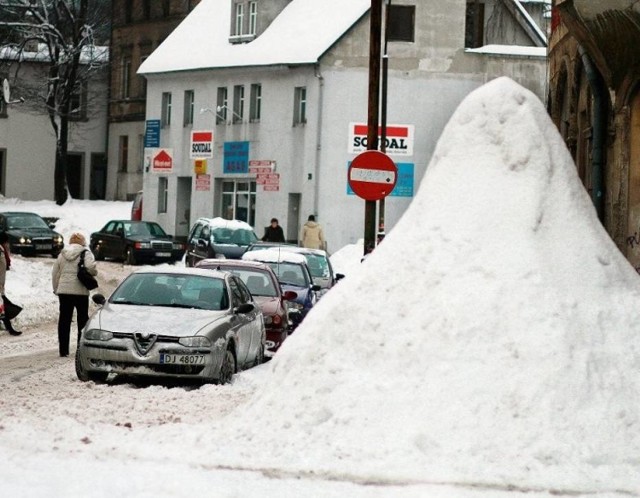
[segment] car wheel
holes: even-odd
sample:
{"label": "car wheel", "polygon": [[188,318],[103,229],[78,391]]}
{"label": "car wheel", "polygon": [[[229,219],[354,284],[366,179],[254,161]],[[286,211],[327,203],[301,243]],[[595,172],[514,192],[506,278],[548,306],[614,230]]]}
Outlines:
{"label": "car wheel", "polygon": [[90,372],[84,369],[80,360],[78,352],[76,352],[75,360],[75,364],[76,374],[79,380],[83,382],[92,381],[98,383],[105,382],[108,376],[108,372]]}
{"label": "car wheel", "polygon": [[137,261],[133,250],[130,246],[126,249],[125,256],[125,264],[130,265],[136,265]]}
{"label": "car wheel", "polygon": [[220,370],[217,384],[227,384],[231,382],[232,377],[236,370],[236,361],[233,352],[230,347],[226,350]]}

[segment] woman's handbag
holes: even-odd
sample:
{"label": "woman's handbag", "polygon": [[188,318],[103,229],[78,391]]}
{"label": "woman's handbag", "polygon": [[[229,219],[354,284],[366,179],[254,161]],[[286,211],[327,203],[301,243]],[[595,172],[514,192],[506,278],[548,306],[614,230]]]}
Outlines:
{"label": "woman's handbag", "polygon": [[80,281],[88,290],[92,290],[98,287],[98,283],[94,276],[90,274],[85,265],[84,261],[84,257],[86,249],[82,251],[78,265],[78,269],[77,276]]}
{"label": "woman's handbag", "polygon": [[4,318],[11,320],[15,318],[22,310],[23,308],[13,303],[4,295],[2,297],[2,302],[4,310]]}

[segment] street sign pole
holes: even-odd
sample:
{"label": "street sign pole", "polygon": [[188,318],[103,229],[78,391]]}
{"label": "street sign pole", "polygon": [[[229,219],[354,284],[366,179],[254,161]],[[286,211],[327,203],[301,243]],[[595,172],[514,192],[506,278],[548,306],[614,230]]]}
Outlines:
{"label": "street sign pole", "polygon": [[[377,150],[380,93],[380,58],[381,52],[382,0],[371,0],[370,21],[369,79],[368,94],[368,125],[367,150]],[[376,221],[376,201],[366,200],[365,205],[364,230],[364,253],[366,254],[371,248],[375,247]]]}
{"label": "street sign pole", "polygon": [[[392,0],[388,0],[384,12],[384,48],[382,56],[381,107],[381,111],[380,150],[386,154],[386,139],[387,117],[388,72],[388,43],[389,13]],[[379,201],[378,210],[378,222],[377,233],[385,231],[385,196]],[[379,240],[379,235],[376,238],[376,246]]]}

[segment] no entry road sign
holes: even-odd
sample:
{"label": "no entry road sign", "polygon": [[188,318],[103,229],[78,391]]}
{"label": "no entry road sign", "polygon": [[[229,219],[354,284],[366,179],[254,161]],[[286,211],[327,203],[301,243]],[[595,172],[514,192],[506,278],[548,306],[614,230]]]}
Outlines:
{"label": "no entry road sign", "polygon": [[354,193],[365,200],[374,201],[382,199],[391,193],[397,182],[397,168],[394,162],[385,154],[376,150],[369,150],[358,154],[351,163],[348,172],[348,181],[350,186]]}

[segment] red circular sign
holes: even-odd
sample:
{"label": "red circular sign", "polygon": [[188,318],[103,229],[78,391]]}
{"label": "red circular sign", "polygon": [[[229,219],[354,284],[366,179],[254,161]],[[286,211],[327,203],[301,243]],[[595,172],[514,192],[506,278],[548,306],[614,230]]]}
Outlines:
{"label": "red circular sign", "polygon": [[367,150],[354,158],[350,165],[348,172],[348,179],[349,185],[356,195],[366,200],[375,201],[382,199],[391,193],[397,182],[397,168],[394,162],[385,154],[376,150]]}

